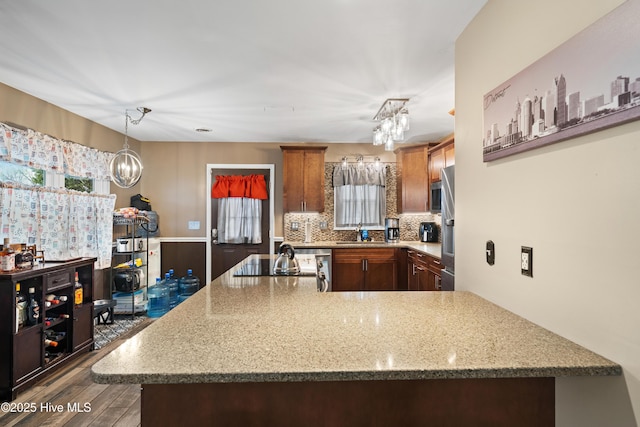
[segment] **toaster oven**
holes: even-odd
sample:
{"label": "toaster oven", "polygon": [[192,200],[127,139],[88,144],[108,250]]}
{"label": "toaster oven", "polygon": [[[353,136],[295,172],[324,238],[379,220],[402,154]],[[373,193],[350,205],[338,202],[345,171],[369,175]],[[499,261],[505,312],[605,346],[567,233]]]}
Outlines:
{"label": "toaster oven", "polygon": [[146,251],[146,239],[138,238],[118,238],[116,241],[116,252],[121,253],[141,251]]}

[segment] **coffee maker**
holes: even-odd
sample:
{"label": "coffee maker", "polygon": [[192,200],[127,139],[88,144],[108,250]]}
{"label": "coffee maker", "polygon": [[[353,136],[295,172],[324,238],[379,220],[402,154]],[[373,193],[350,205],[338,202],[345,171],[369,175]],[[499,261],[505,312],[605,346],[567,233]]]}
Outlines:
{"label": "coffee maker", "polygon": [[399,218],[385,218],[385,242],[392,243],[397,243],[400,239],[400,235]]}
{"label": "coffee maker", "polygon": [[419,237],[421,242],[438,242],[438,230],[437,226],[435,222],[422,222],[420,225]]}

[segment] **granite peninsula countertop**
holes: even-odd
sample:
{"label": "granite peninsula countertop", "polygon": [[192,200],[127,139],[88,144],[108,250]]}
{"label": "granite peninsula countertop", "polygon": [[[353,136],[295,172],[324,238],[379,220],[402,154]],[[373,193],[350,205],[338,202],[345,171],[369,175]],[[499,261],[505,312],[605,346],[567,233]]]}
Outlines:
{"label": "granite peninsula countertop", "polygon": [[331,381],[336,380],[400,380],[407,379],[588,376],[619,375],[623,372],[619,365],[524,319],[470,292],[350,292],[318,293],[315,277],[234,277],[232,273],[249,260],[268,255],[252,255],[127,341],[92,367],[92,379],[99,383],[120,383],[147,384],[170,383]]}

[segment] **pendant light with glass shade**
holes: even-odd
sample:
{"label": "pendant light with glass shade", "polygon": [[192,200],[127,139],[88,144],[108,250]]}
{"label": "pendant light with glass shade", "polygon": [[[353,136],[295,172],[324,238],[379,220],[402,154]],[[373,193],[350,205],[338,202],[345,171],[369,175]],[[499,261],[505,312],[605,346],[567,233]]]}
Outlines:
{"label": "pendant light with glass shade", "polygon": [[129,188],[135,185],[141,177],[143,166],[140,156],[134,151],[129,148],[128,141],[128,126],[129,122],[135,125],[139,124],[146,114],[152,110],[145,107],[139,107],[135,109],[143,115],[134,121],[129,114],[129,110],[125,110],[125,137],[123,149],[119,150],[112,159],[110,163],[110,172],[112,181],[118,186],[122,188]]}
{"label": "pendant light with glass shade", "polygon": [[386,151],[394,151],[394,142],[402,142],[405,137],[405,131],[409,130],[409,114],[405,104],[410,100],[407,98],[390,98],[385,101],[372,120],[380,122],[374,129],[373,134],[373,145],[384,145]]}

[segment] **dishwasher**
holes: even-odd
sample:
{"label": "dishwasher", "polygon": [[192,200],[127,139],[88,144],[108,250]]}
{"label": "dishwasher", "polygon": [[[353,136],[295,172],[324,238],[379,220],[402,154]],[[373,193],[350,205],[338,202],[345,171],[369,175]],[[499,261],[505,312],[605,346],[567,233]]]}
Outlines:
{"label": "dishwasher", "polygon": [[300,248],[296,248],[294,253],[304,255],[315,255],[316,261],[317,272],[316,276],[318,289],[319,292],[331,292],[331,259],[332,253],[331,249]]}

